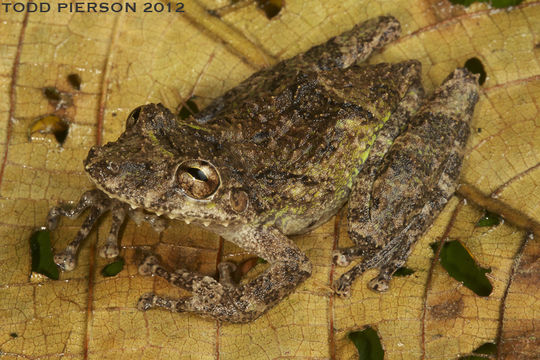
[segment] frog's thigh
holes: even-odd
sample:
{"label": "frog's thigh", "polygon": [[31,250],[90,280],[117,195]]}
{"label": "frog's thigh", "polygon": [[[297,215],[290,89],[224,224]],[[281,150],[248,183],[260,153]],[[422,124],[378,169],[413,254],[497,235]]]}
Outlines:
{"label": "frog's thigh", "polygon": [[346,294],[352,281],[366,270],[375,267],[381,269],[381,274],[370,284],[378,290],[386,290],[392,273],[407,259],[411,246],[431,224],[454,192],[462,161],[464,148],[469,134],[469,125],[478,95],[475,77],[463,69],[457,69],[441,86],[435,93],[431,101],[419,110],[409,130],[395,141],[381,163],[372,184],[372,192],[364,196],[370,205],[364,207],[359,216],[363,220],[353,234],[360,236],[357,254],[364,256],[363,261],[341,277],[336,284],[338,292]]}
{"label": "frog's thigh", "polygon": [[417,74],[411,85],[408,92],[378,135],[373,145],[368,158],[362,167],[353,185],[348,205],[348,229],[349,237],[355,242],[356,246],[336,251],[334,258],[335,263],[344,266],[348,264],[351,259],[361,256],[367,256],[380,246],[377,241],[379,237],[378,229],[374,227],[370,217],[370,211],[373,183],[378,173],[384,157],[388,149],[419,107],[423,97],[423,89],[419,78],[420,74]]}

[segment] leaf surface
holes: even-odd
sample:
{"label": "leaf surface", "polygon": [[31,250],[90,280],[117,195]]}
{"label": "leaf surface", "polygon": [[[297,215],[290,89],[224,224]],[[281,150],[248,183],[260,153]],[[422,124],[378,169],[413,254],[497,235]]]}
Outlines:
{"label": "leaf surface", "polygon": [[[474,4],[466,8],[443,1],[291,0],[270,20],[256,1],[240,1],[231,6],[227,0],[185,1],[185,13],[143,14],[141,1],[137,13],[0,13],[0,138],[0,236],[0,356],[4,359],[26,358],[175,359],[356,358],[358,352],[346,334],[370,326],[377,329],[387,359],[420,358],[452,359],[471,352],[486,342],[496,343],[501,358],[533,358],[540,350],[539,262],[540,208],[540,33],[540,2],[528,0],[510,9],[493,11],[485,4]],[[36,228],[44,225],[49,208],[61,201],[76,200],[90,186],[81,164],[91,146],[113,140],[123,131],[125,118],[134,107],[147,102],[161,102],[172,109],[179,109],[194,95],[200,108],[259,69],[308,49],[368,18],[389,13],[400,19],[404,35],[370,59],[372,63],[416,58],[422,62],[424,86],[430,93],[451,71],[473,57],[481,60],[487,75],[475,113],[458,195],[451,199],[430,230],[417,242],[406,266],[415,273],[392,279],[390,292],[379,294],[368,290],[366,283],[376,274],[370,270],[353,287],[350,299],[333,296],[329,284],[344,271],[331,265],[332,249],[348,245],[344,212],[311,233],[294,238],[314,263],[314,273],[297,291],[255,322],[244,325],[223,324],[196,316],[159,311],[139,312],[135,307],[139,295],[151,291],[172,296],[187,296],[159,279],[141,277],[136,273],[141,251],[152,247],[172,269],[179,266],[213,275],[220,260],[242,261],[253,256],[198,228],[176,223],[159,235],[148,226],[129,223],[123,231],[121,256],[126,260],[124,270],[114,277],[103,277],[100,271],[108,262],[97,255],[96,243],[105,243],[111,218],[104,219],[81,248],[77,269],[60,275],[61,281],[32,282],[29,237]],[[435,258],[428,244],[448,237],[462,241],[482,267],[489,267],[493,293],[488,297],[479,297],[450,277]],[[53,136],[29,141],[28,130],[37,118],[50,113],[68,120],[71,127],[61,148]],[[61,249],[73,238],[83,219],[63,220],[51,238],[54,249]],[[44,87],[72,94],[72,104],[58,109],[43,95]],[[475,227],[485,208],[503,216],[507,220],[493,227]],[[73,73],[80,77],[80,91],[73,87]],[[525,226],[536,233],[536,239],[525,230]],[[249,274],[266,265],[258,264]]]}

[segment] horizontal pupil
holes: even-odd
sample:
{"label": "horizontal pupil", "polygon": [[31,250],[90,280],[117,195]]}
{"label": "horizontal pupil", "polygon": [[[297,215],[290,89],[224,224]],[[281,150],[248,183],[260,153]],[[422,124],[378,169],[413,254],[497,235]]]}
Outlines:
{"label": "horizontal pupil", "polygon": [[189,168],[188,167],[187,172],[191,175],[197,180],[206,182],[208,179],[204,172],[201,170],[197,168]]}

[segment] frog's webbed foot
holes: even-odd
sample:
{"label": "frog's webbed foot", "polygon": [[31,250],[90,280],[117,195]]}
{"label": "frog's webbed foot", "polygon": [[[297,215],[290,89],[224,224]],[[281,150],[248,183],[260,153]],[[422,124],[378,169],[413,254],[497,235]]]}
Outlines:
{"label": "frog's webbed foot", "polygon": [[[244,236],[248,237],[253,241],[243,241],[242,245],[248,251],[267,259],[271,265],[265,272],[248,282],[237,285],[233,280],[232,274],[235,270],[235,265],[227,262],[218,265],[219,280],[183,269],[170,272],[161,266],[155,256],[148,256],[139,268],[139,272],[144,275],[156,275],[162,277],[172,284],[192,292],[194,296],[177,299],[168,298],[151,293],[143,295],[138,302],[138,309],[143,310],[159,307],[175,312],[192,312],[226,321],[239,323],[253,320],[261,315],[287,295],[301,282],[311,274],[311,265],[305,255],[290,240],[274,229],[252,228],[239,231]],[[230,239],[235,242],[239,239]]]}
{"label": "frog's webbed foot", "polygon": [[74,207],[70,208],[63,206],[54,207],[50,210],[47,220],[48,229],[53,230],[57,227],[60,216],[65,216],[71,218],[75,218],[88,208],[90,212],[73,241],[67,245],[65,249],[54,256],[55,263],[62,269],[66,271],[74,270],[76,264],[76,255],[81,242],[87,237],[96,221],[106,212],[110,210],[113,215],[113,219],[110,231],[105,245],[99,250],[99,254],[104,257],[111,258],[118,256],[119,252],[118,243],[118,233],[120,228],[124,221],[126,213],[126,205],[117,200],[112,199],[100,190],[91,190],[84,193],[79,201]]}
{"label": "frog's webbed foot", "polygon": [[[196,309],[206,302],[203,308],[208,308],[212,307],[212,303],[217,303],[221,302],[221,298],[227,291],[232,292],[236,291],[237,285],[232,278],[232,274],[236,269],[236,265],[231,262],[223,262],[218,265],[218,270],[219,280],[184,269],[179,269],[171,273],[161,266],[157,257],[153,255],[148,255],[139,267],[139,273],[144,276],[155,275],[159,276],[165,279],[172,285],[192,292],[196,295],[190,297],[175,299],[160,296],[153,293],[147,293],[141,296],[138,302],[137,308],[142,311],[145,311],[155,307],[160,307],[173,312],[182,312],[189,311],[198,312]],[[190,303],[197,304],[200,306],[191,306]]]}
{"label": "frog's webbed foot", "polygon": [[373,251],[367,250],[365,245],[358,245],[334,252],[334,264],[342,266],[347,266],[353,258],[361,255],[364,259],[341,276],[334,285],[335,292],[341,296],[349,296],[351,287],[354,281],[366,271],[373,268],[380,268],[379,274],[369,282],[369,286],[373,291],[382,292],[389,290],[389,283],[393,273],[405,263],[410,251],[412,242],[397,238],[392,241],[384,248]]}

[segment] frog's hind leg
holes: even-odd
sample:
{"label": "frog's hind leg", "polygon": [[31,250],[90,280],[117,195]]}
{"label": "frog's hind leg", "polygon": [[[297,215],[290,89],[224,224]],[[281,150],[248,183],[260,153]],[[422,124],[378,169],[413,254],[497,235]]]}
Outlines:
{"label": "frog's hind leg", "polygon": [[47,219],[48,229],[53,230],[57,227],[60,216],[65,216],[71,218],[77,218],[85,209],[90,209],[90,213],[79,230],[74,240],[68,244],[64,250],[54,255],[54,260],[57,265],[65,271],[69,271],[74,269],[76,265],[76,255],[81,242],[87,237],[96,221],[106,212],[110,210],[113,214],[113,222],[105,245],[100,250],[100,255],[107,257],[116,257],[119,252],[117,242],[118,232],[125,218],[125,205],[119,201],[109,198],[106,194],[99,190],[92,190],[84,193],[74,208],[67,208],[60,206],[51,208]]}
{"label": "frog's hind leg", "polygon": [[349,265],[350,261],[359,257],[369,258],[382,249],[382,244],[376,244],[376,239],[369,235],[373,233],[373,229],[367,229],[365,224],[370,224],[370,209],[372,205],[372,187],[384,157],[395,138],[403,131],[412,115],[417,111],[421,104],[424,94],[420,79],[420,70],[418,67],[416,80],[412,82],[407,93],[381,131],[373,144],[368,158],[362,167],[351,192],[348,208],[348,228],[349,237],[355,242],[355,246],[334,251],[333,260],[336,265],[343,266]]}
{"label": "frog's hind leg", "polygon": [[398,38],[401,30],[399,22],[393,16],[382,16],[370,19],[353,27],[351,30],[333,38],[322,44],[312,48],[305,53],[293,58],[287,61],[294,63],[297,61],[300,63],[313,64],[321,70],[327,70],[335,68],[346,68],[355,63],[361,62],[368,58],[372,52],[382,47],[388,43]]}
{"label": "frog's hind leg", "polygon": [[388,283],[394,271],[406,261],[413,244],[428,228],[454,192],[459,175],[465,146],[470,130],[469,125],[478,96],[476,77],[464,69],[456,69],[443,83],[428,102],[420,108],[411,121],[407,130],[396,139],[380,163],[376,164],[376,176],[370,184],[368,178],[361,178],[355,186],[352,195],[353,203],[349,213],[349,235],[358,244],[354,247],[337,252],[333,260],[338,264],[346,266],[353,257],[362,256],[363,260],[340,278],[335,285],[339,294],[347,294],[353,281],[367,269],[376,268],[380,269],[380,274],[369,284],[374,290],[383,291],[388,289]]}

